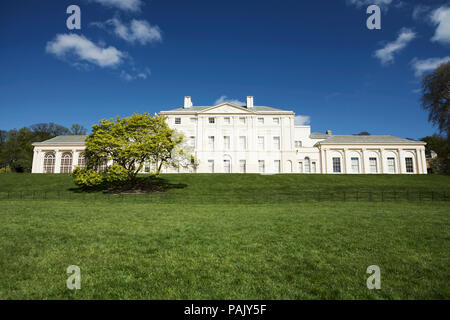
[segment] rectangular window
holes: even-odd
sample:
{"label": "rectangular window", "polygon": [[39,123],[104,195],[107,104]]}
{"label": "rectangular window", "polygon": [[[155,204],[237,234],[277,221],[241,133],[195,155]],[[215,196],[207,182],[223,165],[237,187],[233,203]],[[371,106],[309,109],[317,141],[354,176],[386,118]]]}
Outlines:
{"label": "rectangular window", "polygon": [[280,137],[273,137],[273,146],[275,150],[280,150]]}
{"label": "rectangular window", "polygon": [[351,160],[352,172],[355,173],[359,173],[359,158],[355,157],[352,157]]}
{"label": "rectangular window", "polygon": [[214,160],[208,160],[208,169],[209,173],[214,173]]}
{"label": "rectangular window", "polygon": [[258,163],[259,173],[264,173],[265,171],[265,164],[264,160],[259,160]]}
{"label": "rectangular window", "polygon": [[193,124],[196,124],[197,122],[197,118],[190,118],[190,122]]}
{"label": "rectangular window", "polygon": [[316,162],[312,162],[311,165],[311,173],[316,173]]}
{"label": "rectangular window", "polygon": [[339,157],[333,157],[332,160],[333,168],[333,172],[336,173],[340,173],[341,171],[341,162]]}
{"label": "rectangular window", "polygon": [[274,170],[276,173],[280,173],[281,171],[281,166],[280,168],[281,163],[280,160],[274,160]]}
{"label": "rectangular window", "polygon": [[231,124],[231,118],[229,117],[225,117],[224,119],[224,123],[227,124]]}
{"label": "rectangular window", "polygon": [[408,173],[413,173],[414,171],[413,162],[413,158],[409,157],[407,157],[406,159],[405,157],[406,171]]}
{"label": "rectangular window", "polygon": [[302,146],[302,141],[295,141],[295,147],[297,148],[301,148]]}
{"label": "rectangular window", "polygon": [[240,160],[240,173],[246,173],[246,160]]}
{"label": "rectangular window", "polygon": [[278,125],[279,123],[280,125],[280,118],[273,118],[273,123]]}
{"label": "rectangular window", "polygon": [[370,159],[369,157],[369,162],[370,172],[373,173],[377,173],[377,158],[373,157],[371,157]]}
{"label": "rectangular window", "polygon": [[387,160],[388,172],[390,173],[394,173],[396,172],[395,165],[395,158],[391,157],[388,157]]}
{"label": "rectangular window", "polygon": [[246,118],[245,117],[241,117],[240,116],[239,121],[241,124],[245,124],[246,122]]}
{"label": "rectangular window", "polygon": [[214,150],[214,136],[209,136],[208,139],[208,147],[210,150]]}
{"label": "rectangular window", "polygon": [[258,150],[262,151],[263,149],[264,151],[264,137],[262,136],[258,136]]}
{"label": "rectangular window", "polygon": [[230,136],[224,136],[224,148],[225,150],[229,150],[230,148]]}
{"label": "rectangular window", "polygon": [[311,171],[310,160],[307,156],[304,161],[304,173],[310,173]]}
{"label": "rectangular window", "polygon": [[196,142],[195,144],[196,140],[195,142],[195,136],[190,136],[189,143],[190,146],[194,148],[195,148]]}
{"label": "rectangular window", "polygon": [[175,124],[181,124],[181,118],[175,118]]}
{"label": "rectangular window", "polygon": [[264,118],[258,118],[258,124],[264,124]]}
{"label": "rectangular window", "polygon": [[240,136],[239,138],[239,142],[240,150],[246,150],[247,146],[246,145],[246,137],[244,136]]}
{"label": "rectangular window", "polygon": [[224,160],[224,173],[231,173],[231,164],[230,160]]}
{"label": "rectangular window", "polygon": [[298,169],[299,173],[303,173],[303,162],[298,162]]}
{"label": "rectangular window", "polygon": [[209,124],[214,124],[215,122],[215,118],[213,117],[209,117],[208,120]]}

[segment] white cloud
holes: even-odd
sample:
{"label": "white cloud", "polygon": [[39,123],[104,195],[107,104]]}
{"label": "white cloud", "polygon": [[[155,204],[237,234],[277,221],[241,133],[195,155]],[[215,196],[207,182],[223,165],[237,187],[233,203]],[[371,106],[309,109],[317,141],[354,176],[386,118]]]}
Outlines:
{"label": "white cloud", "polygon": [[425,5],[419,4],[420,5],[416,5],[413,10],[412,17],[414,20],[418,20],[422,19],[425,14],[431,10],[431,7]]}
{"label": "white cloud", "polygon": [[444,7],[444,6],[434,10],[431,14],[431,20],[437,27],[434,35],[431,40],[435,42],[450,44],[450,7]]}
{"label": "white cloud", "polygon": [[75,34],[57,34],[54,40],[47,42],[46,48],[46,52],[53,54],[59,58],[63,59],[67,59],[70,57],[74,57],[77,61],[74,62],[86,61],[97,65],[101,67],[114,67],[122,63],[125,54],[118,50],[114,47],[110,46],[106,48],[101,47],[95,44],[91,41],[83,36]]}
{"label": "white cloud", "polygon": [[131,81],[139,79],[145,80],[146,79],[150,76],[151,72],[149,68],[146,68],[142,71],[136,71],[134,68],[133,72],[129,72],[122,70],[120,74],[120,77],[126,81]]}
{"label": "white cloud", "polygon": [[306,125],[310,124],[310,116],[298,115],[294,117],[294,125]]}
{"label": "white cloud", "polygon": [[109,29],[108,26],[113,26],[113,32],[119,37],[128,42],[133,43],[138,42],[143,45],[150,43],[162,41],[162,36],[160,28],[157,26],[151,26],[147,21],[143,20],[137,20],[133,19],[128,26],[120,21],[118,18],[112,18],[103,23],[97,21],[91,24],[104,29]]}
{"label": "white cloud", "polygon": [[446,56],[448,57],[440,58],[432,58],[420,60],[416,58],[412,60],[411,64],[415,72],[415,76],[418,77],[422,76],[425,73],[435,70],[440,64],[445,63],[450,61],[450,56]]}
{"label": "white cloud", "polygon": [[386,65],[394,61],[394,54],[400,51],[405,48],[407,44],[415,38],[416,34],[411,30],[406,28],[402,28],[396,40],[388,43],[382,48],[375,51],[374,56],[380,60],[383,65]]}
{"label": "white cloud", "polygon": [[356,5],[358,8],[364,6],[377,5],[381,7],[386,7],[393,3],[393,0],[347,0],[347,2],[353,5]]}
{"label": "white cloud", "polygon": [[214,104],[215,105],[221,104],[227,102],[240,106],[245,106],[246,104],[246,103],[236,99],[230,99],[225,95],[223,95],[215,101]]}
{"label": "white cloud", "polygon": [[130,11],[134,12],[139,11],[142,4],[142,0],[92,0],[90,1],[96,2],[105,6],[117,8],[126,11]]}

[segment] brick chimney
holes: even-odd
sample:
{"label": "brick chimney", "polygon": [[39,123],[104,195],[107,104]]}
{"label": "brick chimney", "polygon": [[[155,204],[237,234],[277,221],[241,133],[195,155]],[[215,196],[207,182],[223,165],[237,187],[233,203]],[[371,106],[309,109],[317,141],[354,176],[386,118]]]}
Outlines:
{"label": "brick chimney", "polygon": [[191,108],[193,105],[192,101],[190,96],[185,96],[184,101],[184,108]]}
{"label": "brick chimney", "polygon": [[254,104],[253,106],[253,96],[247,96],[247,104],[246,102],[247,108],[253,108]]}

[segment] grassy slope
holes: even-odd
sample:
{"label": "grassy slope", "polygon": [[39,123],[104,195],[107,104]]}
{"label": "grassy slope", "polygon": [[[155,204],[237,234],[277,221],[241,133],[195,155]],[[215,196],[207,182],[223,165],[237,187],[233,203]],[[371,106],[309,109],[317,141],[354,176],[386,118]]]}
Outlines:
{"label": "grassy slope", "polygon": [[[231,194],[236,193],[246,193],[250,194],[262,192],[266,193],[275,192],[297,192],[303,190],[398,190],[435,190],[450,189],[450,176],[442,175],[310,175],[288,174],[284,175],[234,174],[167,174],[161,176],[175,187],[167,192],[188,194],[221,193]],[[69,175],[19,174],[2,174],[0,178],[0,191],[69,191],[76,187]]]}
{"label": "grassy slope", "polygon": [[[165,204],[126,201],[113,203],[105,201],[0,201],[0,298],[113,298],[162,299],[281,299],[450,298],[448,275],[450,243],[449,202],[407,203],[334,202],[308,203],[276,203],[264,205],[195,205],[184,202]],[[275,189],[289,190],[319,188],[407,188],[436,189],[448,187],[449,178],[444,176],[264,176],[166,175],[171,183],[185,183],[188,187],[167,191],[196,194],[215,192],[246,192],[254,190],[268,194]],[[74,187],[69,177],[61,175],[0,175],[0,190],[38,190],[42,188],[65,190]],[[82,289],[76,292],[65,289],[66,267],[73,264],[80,266],[82,271]],[[366,288],[366,267],[373,264],[381,266],[382,290],[372,292]]]}

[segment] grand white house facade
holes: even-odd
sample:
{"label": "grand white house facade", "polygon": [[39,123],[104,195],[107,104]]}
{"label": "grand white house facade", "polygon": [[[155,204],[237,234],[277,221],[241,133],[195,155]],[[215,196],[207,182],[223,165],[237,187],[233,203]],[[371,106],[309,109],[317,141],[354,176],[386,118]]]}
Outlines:
{"label": "grand white house facade", "polygon": [[[227,102],[213,106],[194,106],[190,97],[185,97],[183,107],[159,112],[167,117],[168,125],[184,135],[199,163],[196,168],[164,169],[169,173],[185,172],[208,173],[250,173],[273,174],[281,173],[328,174],[427,174],[424,142],[390,136],[354,135],[333,135],[331,131],[324,133],[311,133],[311,126],[294,124],[295,112],[264,106],[254,106],[252,97],[247,97],[246,106],[240,106]],[[85,166],[84,152],[86,136],[59,136],[46,141],[34,143],[33,173],[70,173],[75,166]]]}

